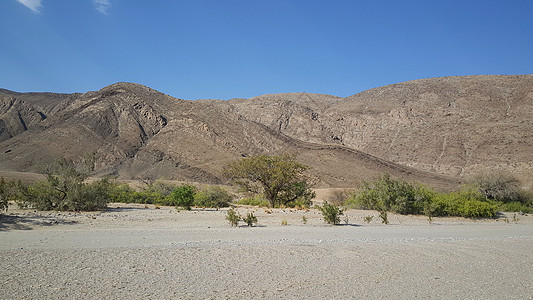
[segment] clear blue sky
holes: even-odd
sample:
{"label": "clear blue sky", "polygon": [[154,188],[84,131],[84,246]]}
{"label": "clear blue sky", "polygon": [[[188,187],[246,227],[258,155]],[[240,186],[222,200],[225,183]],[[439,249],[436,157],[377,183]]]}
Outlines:
{"label": "clear blue sky", "polygon": [[185,99],[251,97],[269,93],[294,92],[309,92],[348,96],[367,89],[393,83],[423,78],[458,75],[499,74],[533,74],[533,0],[388,1],[370,0],[186,0],[180,1],[132,0],[0,0],[0,87],[18,91],[82,92],[99,89],[116,82],[125,81],[140,83],[176,97]]}

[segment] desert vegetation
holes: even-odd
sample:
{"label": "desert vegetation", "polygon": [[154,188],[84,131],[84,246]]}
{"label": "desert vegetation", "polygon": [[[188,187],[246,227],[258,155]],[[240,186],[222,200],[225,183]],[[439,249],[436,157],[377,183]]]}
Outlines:
{"label": "desert vegetation", "polygon": [[[322,213],[326,223],[335,225],[340,223],[340,217],[346,209],[354,209],[377,210],[383,223],[388,224],[388,213],[426,215],[431,222],[433,217],[454,216],[473,218],[491,218],[496,216],[498,211],[505,211],[527,213],[533,211],[533,195],[521,189],[517,180],[509,176],[494,174],[473,177],[455,191],[446,193],[437,191],[427,186],[393,178],[387,173],[372,181],[365,181],[355,190],[337,190],[320,206],[316,206]],[[98,210],[106,207],[108,202],[136,203],[175,206],[179,209],[189,210],[193,207],[216,208],[228,207],[232,202],[232,196],[224,189],[218,186],[207,186],[200,188],[190,184],[175,185],[160,181],[148,182],[144,189],[136,190],[126,184],[120,184],[108,178],[87,182],[91,167],[87,164],[80,166],[63,159],[55,163],[40,168],[47,179],[28,185],[18,181],[0,179],[0,211],[7,210],[9,201],[14,201],[21,207],[45,210],[78,211]],[[293,155],[281,155],[275,156],[259,155],[241,159],[229,165],[224,169],[224,173],[247,197],[233,203],[235,204],[268,207],[310,207],[315,193],[310,189],[309,176],[305,173],[310,167],[299,163]],[[252,212],[243,217],[230,210],[227,217],[231,225],[237,224],[241,220],[250,226],[258,221]]]}
{"label": "desert vegetation", "polygon": [[228,192],[218,186],[208,186],[201,189],[189,184],[178,186],[159,181],[148,183],[146,187],[138,191],[125,184],[119,184],[111,179],[105,178],[91,182],[86,181],[90,172],[85,167],[77,165],[70,161],[63,159],[53,164],[47,165],[40,168],[47,179],[31,184],[24,184],[19,181],[0,179],[0,210],[7,210],[9,201],[14,201],[19,207],[43,210],[76,211],[87,211],[103,209],[111,202],[151,204],[173,206],[188,210],[193,206],[205,208],[217,208],[229,206],[232,198]]}
{"label": "desert vegetation", "polygon": [[322,206],[317,206],[317,207],[321,212],[326,223],[334,225],[338,225],[340,222],[340,216],[343,215],[343,209],[340,209],[337,205],[331,204],[330,204],[326,201],[325,201]]}
{"label": "desert vegetation", "polygon": [[315,193],[312,191],[309,179],[304,172],[310,168],[303,164],[299,163],[293,155],[285,154],[283,155],[259,155],[243,158],[232,163],[224,168],[224,175],[234,183],[239,186],[241,191],[256,196],[263,195],[271,207],[293,207],[298,206],[303,207],[307,207],[311,205],[311,200],[315,197]]}
{"label": "desert vegetation", "polygon": [[518,211],[526,213],[532,210],[532,197],[518,188],[517,181],[500,175],[476,177],[460,187],[457,191],[446,193],[438,192],[426,186],[418,184],[412,184],[400,179],[393,179],[390,175],[386,174],[373,181],[363,183],[356,192],[345,201],[343,205],[349,208],[378,210],[385,224],[387,211],[402,214],[424,214],[431,218],[437,216],[456,216],[472,218],[486,218],[495,217],[497,211]]}

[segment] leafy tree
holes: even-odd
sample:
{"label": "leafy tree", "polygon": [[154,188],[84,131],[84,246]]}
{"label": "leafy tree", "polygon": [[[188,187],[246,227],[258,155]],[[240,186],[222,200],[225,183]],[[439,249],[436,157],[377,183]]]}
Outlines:
{"label": "leafy tree", "polygon": [[259,155],[243,158],[227,166],[224,170],[224,175],[242,188],[241,190],[257,194],[262,193],[269,202],[270,206],[274,207],[283,205],[290,206],[298,205],[298,201],[308,204],[315,195],[311,190],[308,181],[304,173],[309,167],[298,162],[293,155],[270,155]]}
{"label": "leafy tree", "polygon": [[74,211],[81,210],[95,210],[105,208],[111,192],[113,184],[106,179],[102,179],[92,183],[85,183],[84,180],[88,177],[88,173],[78,170],[75,164],[70,161],[63,159],[55,163],[44,166],[41,171],[46,176],[46,180],[37,183],[28,187],[21,186],[19,189],[18,202],[21,206],[32,207],[42,210],[70,210]]}
{"label": "leafy tree", "polygon": [[192,185],[186,184],[175,188],[170,195],[171,199],[172,197],[173,202],[176,206],[181,207],[185,209],[190,210],[192,205],[194,204],[194,198],[196,191],[196,187]]}

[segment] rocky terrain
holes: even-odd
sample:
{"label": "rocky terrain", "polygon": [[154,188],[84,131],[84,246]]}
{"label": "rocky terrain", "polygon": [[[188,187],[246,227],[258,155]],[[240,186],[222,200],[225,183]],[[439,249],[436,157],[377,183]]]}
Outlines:
{"label": "rocky terrain", "polygon": [[0,90],[0,172],[35,172],[37,165],[64,157],[76,160],[93,154],[96,159],[95,170],[98,175],[117,175],[122,179],[143,178],[161,178],[212,183],[223,183],[220,173],[223,166],[238,158],[260,153],[272,154],[286,152],[295,153],[301,161],[313,167],[313,173],[320,187],[352,187],[362,180],[373,178],[385,172],[445,189],[451,189],[468,176],[485,172],[508,172],[520,179],[526,188],[531,188],[533,175],[533,75],[514,76],[476,76],[423,79],[376,88],[345,98],[318,94],[298,93],[267,95],[246,99],[188,101],[175,98],[138,84],[118,83],[94,92],[79,94],[23,93]]}

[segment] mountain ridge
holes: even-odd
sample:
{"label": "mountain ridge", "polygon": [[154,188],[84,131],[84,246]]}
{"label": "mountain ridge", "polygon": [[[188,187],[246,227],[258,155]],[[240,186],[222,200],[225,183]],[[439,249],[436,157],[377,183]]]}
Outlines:
{"label": "mountain ridge", "polygon": [[97,157],[96,172],[101,175],[112,174],[122,178],[157,177],[213,183],[225,182],[219,173],[224,165],[240,157],[256,154],[295,153],[299,159],[313,167],[320,185],[327,187],[349,187],[385,172],[448,189],[474,174],[491,171],[511,173],[531,188],[533,141],[533,75],[482,75],[459,77],[444,77],[415,80],[372,89],[343,98],[324,94],[298,93],[268,94],[246,99],[215,100],[211,99],[187,100],[175,98],[137,83],[119,82],[95,91],[71,94],[37,93],[18,93],[0,88],[0,169],[11,171],[32,171],[37,164],[49,162],[60,157],[78,159],[86,153],[94,153]]}

